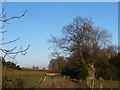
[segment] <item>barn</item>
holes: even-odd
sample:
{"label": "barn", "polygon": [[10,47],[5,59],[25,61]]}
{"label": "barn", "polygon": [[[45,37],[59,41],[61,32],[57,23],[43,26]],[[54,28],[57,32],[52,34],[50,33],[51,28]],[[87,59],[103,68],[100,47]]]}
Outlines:
{"label": "barn", "polygon": [[51,70],[47,72],[46,75],[53,76],[60,75],[61,74],[59,70]]}

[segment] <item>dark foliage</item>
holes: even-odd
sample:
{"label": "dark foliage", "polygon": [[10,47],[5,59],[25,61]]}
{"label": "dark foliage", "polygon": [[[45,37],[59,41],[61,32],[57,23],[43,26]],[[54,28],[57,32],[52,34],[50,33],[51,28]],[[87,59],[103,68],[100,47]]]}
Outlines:
{"label": "dark foliage", "polygon": [[21,70],[20,66],[15,64],[15,63],[8,61],[6,62],[3,58],[2,63],[2,65],[8,67],[6,68],[18,69],[16,70]]}
{"label": "dark foliage", "polygon": [[69,78],[76,79],[85,79],[88,75],[87,69],[85,67],[82,63],[83,62],[80,62],[76,60],[77,61],[69,60],[66,65],[66,66],[63,71],[63,75],[67,75],[71,77]]}
{"label": "dark foliage", "polygon": [[119,70],[120,66],[120,53],[116,56],[114,56],[110,58],[110,62],[111,66],[110,69],[112,69],[112,75],[113,79],[115,79],[120,80],[120,74]]}

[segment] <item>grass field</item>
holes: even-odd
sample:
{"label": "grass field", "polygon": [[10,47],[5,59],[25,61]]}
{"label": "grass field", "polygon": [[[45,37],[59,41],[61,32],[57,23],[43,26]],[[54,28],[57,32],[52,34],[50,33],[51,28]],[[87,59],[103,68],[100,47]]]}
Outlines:
{"label": "grass field", "polygon": [[[47,76],[45,75],[47,71],[45,70],[33,70],[29,69],[19,70],[14,70],[3,67],[2,72],[3,76],[5,76],[9,79],[11,79],[17,83],[19,87],[20,86],[24,88],[58,88],[56,87],[61,88],[59,87],[64,88],[79,88],[81,87],[79,83],[72,82],[68,79],[65,79],[61,76],[52,76],[54,77]],[[118,86],[118,81],[114,81],[106,80],[102,82],[103,84],[103,88],[118,88],[119,84]],[[8,85],[5,87],[9,87],[13,88],[13,85],[9,83],[5,83]]]}
{"label": "grass field", "polygon": [[112,80],[114,81],[109,80],[105,80],[104,82],[103,80],[103,87],[106,88],[120,88],[120,87],[119,84],[120,86],[120,81],[116,81]]}
{"label": "grass field", "polygon": [[13,79],[11,80],[19,79],[17,80],[21,79],[21,82],[25,84],[25,88],[32,88],[36,86],[37,87],[48,87],[45,85],[49,85],[58,81],[60,81],[64,79],[60,76],[54,77],[55,78],[48,76],[44,75],[46,74],[46,71],[39,70],[41,71],[37,70],[24,70],[26,71],[22,70],[13,70],[12,72],[12,69],[7,69],[3,68],[3,75],[7,77],[9,79]]}

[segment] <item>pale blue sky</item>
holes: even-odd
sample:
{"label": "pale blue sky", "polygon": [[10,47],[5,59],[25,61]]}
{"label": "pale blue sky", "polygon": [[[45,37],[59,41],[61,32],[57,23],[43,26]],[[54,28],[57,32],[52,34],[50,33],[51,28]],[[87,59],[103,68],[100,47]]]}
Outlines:
{"label": "pale blue sky", "polygon": [[8,40],[12,40],[18,37],[20,37],[20,40],[12,44],[10,44],[3,47],[10,47],[16,46],[20,47],[22,45],[25,47],[30,44],[31,46],[28,52],[25,56],[19,55],[17,57],[17,61],[20,66],[25,66],[29,67],[33,66],[33,65],[41,67],[40,68],[44,67],[48,67],[47,66],[50,60],[49,57],[51,50],[48,49],[50,45],[47,41],[50,37],[50,34],[52,34],[56,36],[60,36],[62,28],[72,22],[75,17],[77,16],[81,16],[85,17],[92,18],[93,21],[95,26],[105,27],[111,34],[112,32],[112,40],[113,44],[117,45],[118,43],[118,4],[117,2],[113,2],[109,3],[110,2],[105,3],[85,2],[87,3],[80,2],[72,3],[74,2],[68,3],[70,2],[64,3],[57,3],[49,2],[45,3],[39,2],[34,2],[36,3],[31,2],[21,3],[23,2],[17,3],[10,2],[6,3],[4,1],[3,5],[5,8],[5,13],[6,11],[8,17],[12,16],[16,16],[19,15],[27,9],[28,11],[25,16],[20,19],[12,20],[11,20],[9,25],[8,23],[4,29],[4,30],[8,30],[8,32],[2,36],[6,37],[6,41]]}
{"label": "pale blue sky", "polygon": [[119,0],[0,0],[3,2],[119,2]]}

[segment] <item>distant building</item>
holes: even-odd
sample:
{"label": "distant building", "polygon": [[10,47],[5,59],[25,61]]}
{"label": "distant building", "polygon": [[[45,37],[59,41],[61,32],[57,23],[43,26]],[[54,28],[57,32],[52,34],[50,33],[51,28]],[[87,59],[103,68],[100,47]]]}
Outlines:
{"label": "distant building", "polygon": [[61,74],[60,71],[56,70],[50,70],[52,71],[48,71],[46,74],[46,75],[53,76],[60,75]]}

